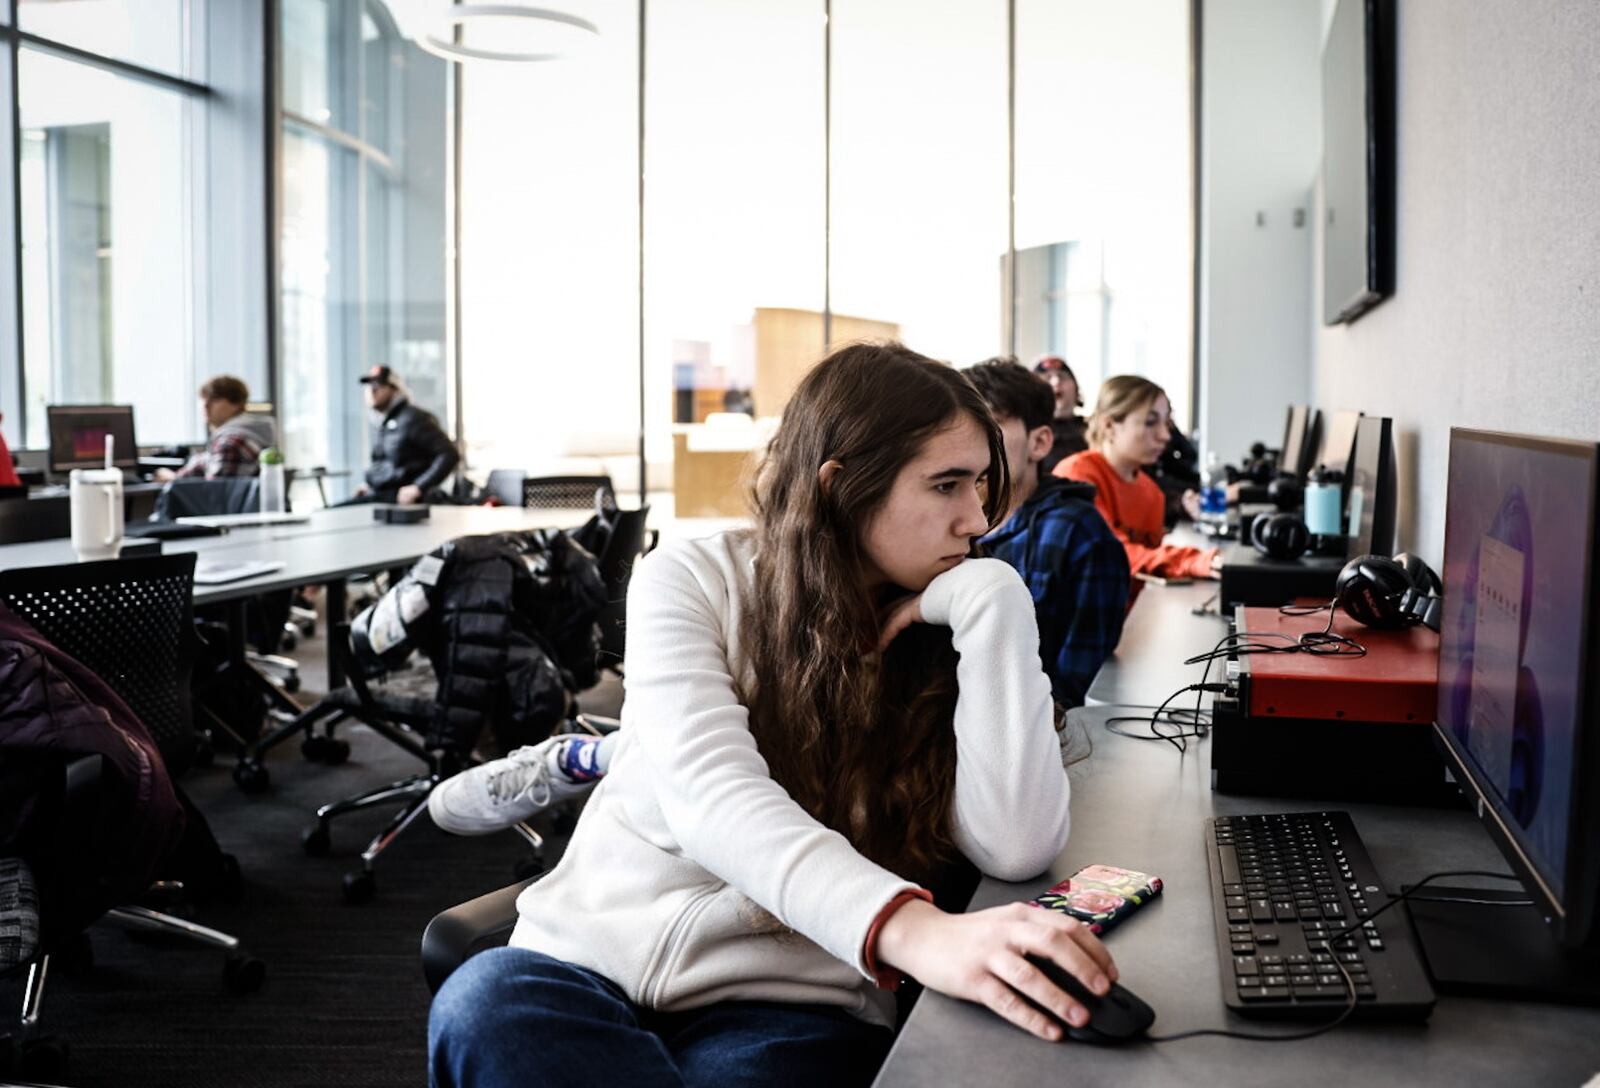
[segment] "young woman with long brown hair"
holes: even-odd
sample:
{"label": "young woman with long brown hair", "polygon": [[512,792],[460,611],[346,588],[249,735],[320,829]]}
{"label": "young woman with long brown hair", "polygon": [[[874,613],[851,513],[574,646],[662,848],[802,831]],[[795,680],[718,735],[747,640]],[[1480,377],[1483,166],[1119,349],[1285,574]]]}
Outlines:
{"label": "young woman with long brown hair", "polygon": [[937,909],[925,889],[963,859],[1001,879],[1025,879],[1047,868],[1068,837],[1068,787],[1028,589],[1005,562],[976,557],[974,542],[1005,512],[1008,486],[1001,435],[976,390],[957,372],[896,345],[854,345],[832,353],[802,381],[755,478],[755,528],[666,546],[641,561],[630,582],[628,668],[620,741],[558,867],[522,894],[512,945],[473,957],[443,987],[431,1011],[430,1070],[434,1085],[585,1084],[867,1084],[888,1048],[899,978],[985,1005],[1040,1038],[1059,1039],[1061,1030],[1019,994],[1080,1025],[1087,1012],[1024,958],[1047,955],[1101,994],[1117,976],[1105,948],[1078,922],[1021,904],[958,915]]}

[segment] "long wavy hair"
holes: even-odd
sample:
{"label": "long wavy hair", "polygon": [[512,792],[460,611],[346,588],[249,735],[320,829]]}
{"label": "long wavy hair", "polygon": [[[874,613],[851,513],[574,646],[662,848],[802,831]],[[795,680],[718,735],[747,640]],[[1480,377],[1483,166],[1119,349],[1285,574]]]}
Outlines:
{"label": "long wavy hair", "polygon": [[[930,880],[955,853],[950,823],[955,785],[955,655],[948,627],[915,623],[880,656],[874,652],[887,599],[869,589],[862,534],[884,505],[900,470],[917,455],[928,438],[966,417],[980,425],[989,448],[984,511],[992,529],[1007,511],[1009,483],[1001,433],[976,389],[958,372],[895,343],[864,343],[845,346],[826,357],[802,380],[754,477],[756,568],[740,624],[745,663],[741,694],[758,747],[773,777],[816,820],[846,836],[860,853],[908,879]],[[818,471],[830,460],[842,465],[824,493]]]}

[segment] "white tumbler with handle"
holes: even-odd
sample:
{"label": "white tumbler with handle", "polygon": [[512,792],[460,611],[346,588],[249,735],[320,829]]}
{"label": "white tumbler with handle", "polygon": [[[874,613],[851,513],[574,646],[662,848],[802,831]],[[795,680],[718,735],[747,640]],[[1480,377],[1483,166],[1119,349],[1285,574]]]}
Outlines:
{"label": "white tumbler with handle", "polygon": [[107,435],[106,443],[105,467],[100,469],[74,469],[70,474],[70,516],[72,545],[80,561],[111,559],[119,557],[123,539],[124,517],[122,471],[113,467],[113,438]]}

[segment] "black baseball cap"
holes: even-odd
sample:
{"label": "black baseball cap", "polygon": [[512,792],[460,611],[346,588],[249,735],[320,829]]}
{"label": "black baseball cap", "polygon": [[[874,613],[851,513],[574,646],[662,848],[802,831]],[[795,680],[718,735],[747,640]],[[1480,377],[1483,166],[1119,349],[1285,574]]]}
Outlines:
{"label": "black baseball cap", "polygon": [[390,367],[380,364],[372,367],[358,379],[360,384],[375,384],[389,386],[394,386],[393,373]]}

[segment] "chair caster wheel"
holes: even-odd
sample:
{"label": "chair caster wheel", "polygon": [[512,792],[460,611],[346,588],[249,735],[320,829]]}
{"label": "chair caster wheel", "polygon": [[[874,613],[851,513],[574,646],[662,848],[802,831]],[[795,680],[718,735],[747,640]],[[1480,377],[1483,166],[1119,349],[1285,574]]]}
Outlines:
{"label": "chair caster wheel", "polygon": [[353,871],[345,874],[343,881],[343,893],[346,901],[353,904],[367,903],[375,896],[375,879],[369,871]]}
{"label": "chair caster wheel", "polygon": [[235,953],[225,959],[223,975],[225,987],[232,993],[241,994],[253,993],[260,989],[264,981],[266,970],[266,966],[262,960],[244,953]]}
{"label": "chair caster wheel", "polygon": [[512,867],[513,879],[520,882],[539,875],[545,871],[545,867],[541,858],[535,857],[528,857],[518,860]]}
{"label": "chair caster wheel", "polygon": [[301,742],[300,749],[303,758],[309,761],[318,762],[324,759],[330,739],[319,734],[310,734]]}
{"label": "chair caster wheel", "polygon": [[325,856],[329,851],[331,844],[331,836],[326,825],[319,823],[307,827],[302,834],[301,839],[303,850],[307,855],[315,857]]}
{"label": "chair caster wheel", "polygon": [[69,1048],[66,1040],[50,1036],[42,1036],[23,1042],[19,1048],[19,1064],[22,1075],[30,1080],[57,1080],[65,1073]]}
{"label": "chair caster wheel", "polygon": [[292,653],[297,646],[299,637],[298,629],[292,629],[286,625],[285,629],[280,637],[278,648],[285,653]]}
{"label": "chair caster wheel", "polygon": [[267,768],[256,759],[244,758],[234,767],[233,778],[240,789],[249,795],[264,792],[270,784],[270,774]]}
{"label": "chair caster wheel", "polygon": [[341,739],[328,738],[326,747],[321,758],[322,762],[330,766],[342,764],[348,760],[351,750],[349,742]]}
{"label": "chair caster wheel", "polygon": [[284,677],[282,686],[285,693],[290,694],[297,694],[301,689],[301,682],[298,672],[288,674]]}

